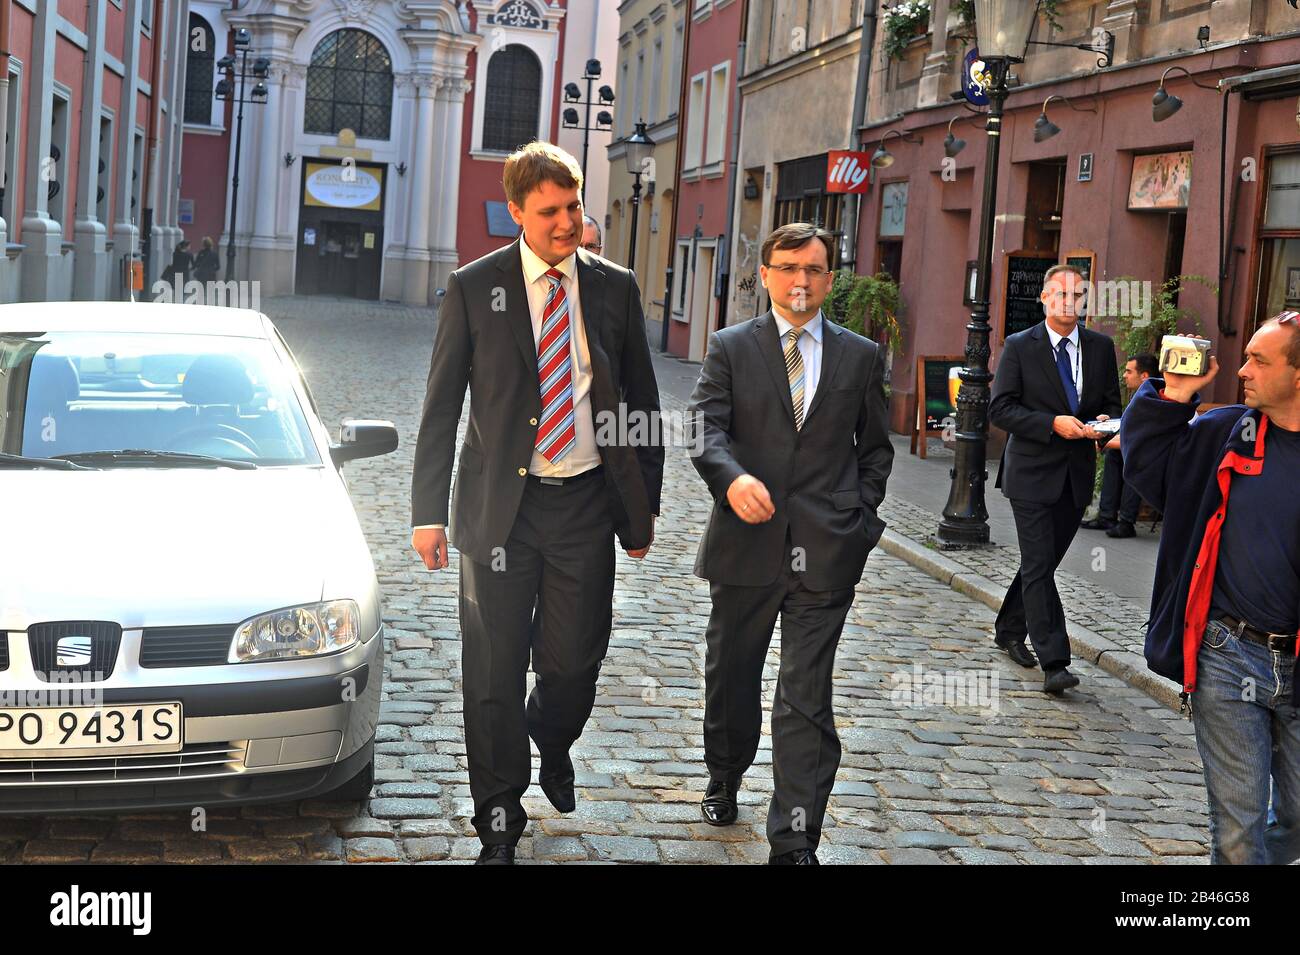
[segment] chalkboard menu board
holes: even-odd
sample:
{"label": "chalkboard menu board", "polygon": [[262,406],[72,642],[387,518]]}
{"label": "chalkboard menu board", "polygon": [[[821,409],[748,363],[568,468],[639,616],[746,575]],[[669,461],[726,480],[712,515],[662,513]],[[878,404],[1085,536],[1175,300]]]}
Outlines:
{"label": "chalkboard menu board", "polygon": [[916,400],[917,411],[913,422],[911,446],[911,453],[916,454],[919,449],[921,459],[926,457],[926,438],[931,435],[942,435],[944,428],[945,420],[956,416],[956,389],[959,385],[952,375],[952,370],[962,368],[966,362],[963,356],[922,356],[917,357]]}
{"label": "chalkboard menu board", "polygon": [[1044,277],[1049,268],[1057,262],[1055,256],[1032,253],[1012,253],[1007,256],[1005,273],[1006,281],[1004,337],[1029,328],[1043,320],[1044,313],[1040,299]]}

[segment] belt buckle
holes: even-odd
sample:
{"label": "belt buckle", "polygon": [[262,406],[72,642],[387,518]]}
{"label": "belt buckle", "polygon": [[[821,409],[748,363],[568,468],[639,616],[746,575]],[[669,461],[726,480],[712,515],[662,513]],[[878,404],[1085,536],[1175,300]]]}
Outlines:
{"label": "belt buckle", "polygon": [[1280,653],[1285,651],[1289,652],[1293,647],[1286,645],[1291,641],[1295,639],[1295,634],[1277,634],[1269,633],[1267,644],[1269,650]]}
{"label": "belt buckle", "polygon": [[539,477],[539,482],[543,484],[561,486],[565,483],[565,479],[552,477]]}

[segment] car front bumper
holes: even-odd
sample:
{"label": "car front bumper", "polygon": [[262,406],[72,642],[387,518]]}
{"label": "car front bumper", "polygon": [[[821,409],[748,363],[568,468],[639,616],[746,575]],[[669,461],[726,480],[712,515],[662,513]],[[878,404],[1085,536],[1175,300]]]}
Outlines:
{"label": "car front bumper", "polygon": [[373,638],[332,660],[337,672],[311,676],[215,683],[169,683],[160,679],[155,686],[104,686],[98,690],[103,705],[180,701],[184,726],[184,747],[176,753],[82,757],[0,758],[0,814],[58,814],[151,809],[207,807],[296,800],[323,794],[348,781],[371,760],[384,672],[383,627]]}

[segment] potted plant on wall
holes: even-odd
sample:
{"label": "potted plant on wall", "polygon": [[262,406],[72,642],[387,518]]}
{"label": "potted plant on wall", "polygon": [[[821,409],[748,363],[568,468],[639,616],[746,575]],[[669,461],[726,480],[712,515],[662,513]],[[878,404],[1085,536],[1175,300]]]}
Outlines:
{"label": "potted plant on wall", "polygon": [[833,321],[849,330],[875,341],[887,348],[886,370],[892,368],[893,356],[903,349],[903,331],[899,316],[902,305],[899,286],[888,273],[882,272],[875,275],[862,275],[843,269],[836,273],[830,292],[823,304],[823,311]]}
{"label": "potted plant on wall", "polygon": [[888,58],[896,60],[903,58],[910,43],[919,36],[924,36],[928,31],[931,12],[930,0],[899,0],[899,2],[882,6],[882,18],[884,30],[882,42],[883,51]]}

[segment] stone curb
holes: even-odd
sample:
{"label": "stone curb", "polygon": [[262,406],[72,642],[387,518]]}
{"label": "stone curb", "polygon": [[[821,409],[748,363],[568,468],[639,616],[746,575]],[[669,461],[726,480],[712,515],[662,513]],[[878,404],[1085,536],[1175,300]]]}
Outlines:
{"label": "stone curb", "polygon": [[[1180,705],[1178,685],[1148,670],[1143,657],[1123,648],[1107,638],[1073,621],[1069,626],[1072,654],[1093,663],[1176,712]],[[906,562],[957,591],[982,603],[995,611],[1000,608],[1005,588],[936,551],[908,537],[887,529],[880,539],[879,546],[881,550]]]}

